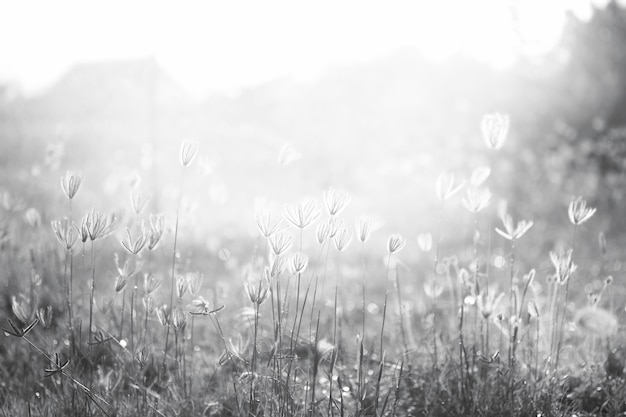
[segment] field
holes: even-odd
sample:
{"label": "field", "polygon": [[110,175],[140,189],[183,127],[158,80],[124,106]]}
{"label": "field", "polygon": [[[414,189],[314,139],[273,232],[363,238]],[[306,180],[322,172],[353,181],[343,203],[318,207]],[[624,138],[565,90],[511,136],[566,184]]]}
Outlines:
{"label": "field", "polygon": [[[606,237],[592,226],[602,214],[576,194],[562,210],[565,236],[545,236],[547,242],[558,238],[564,244],[529,261],[525,239],[537,232],[533,218],[512,218],[511,210],[488,191],[498,166],[476,166],[464,180],[450,172],[441,173],[431,188],[439,208],[431,216],[431,231],[412,236],[400,229],[384,236],[377,218],[344,215],[352,196],[339,188],[330,187],[320,196],[279,207],[257,209],[255,235],[215,251],[214,258],[198,254],[192,239],[194,225],[182,205],[200,144],[186,141],[180,147],[177,194],[169,217],[149,212],[150,202],[138,187],[133,188],[125,212],[75,211],[76,202],[86,194],[82,173],[70,170],[58,181],[63,213],[51,221],[8,190],[2,194],[1,277],[4,287],[3,335],[0,347],[0,411],[2,415],[98,416],[385,416],[390,415],[485,416],[619,415],[626,413],[624,369],[626,354],[620,321],[620,283],[609,274],[620,270]],[[491,162],[500,157],[509,131],[509,117],[498,113],[482,117],[483,150]],[[460,217],[469,225],[468,233],[453,233]],[[595,269],[593,281],[579,272]]]}

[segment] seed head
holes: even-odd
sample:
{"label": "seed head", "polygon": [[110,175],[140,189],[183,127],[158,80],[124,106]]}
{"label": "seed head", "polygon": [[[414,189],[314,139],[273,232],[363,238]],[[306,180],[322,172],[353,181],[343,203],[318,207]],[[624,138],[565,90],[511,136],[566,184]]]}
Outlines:
{"label": "seed head", "polygon": [[151,314],[155,311],[155,303],[153,298],[149,295],[145,296],[144,296],[142,300],[144,308],[146,313]]}
{"label": "seed head", "polygon": [[45,329],[49,328],[51,326],[53,317],[53,311],[51,306],[45,306],[47,307],[42,307],[37,310],[36,315],[39,320],[39,321]]}
{"label": "seed head", "polygon": [[350,196],[347,192],[330,187],[328,191],[324,195],[324,200],[329,213],[331,216],[335,216],[339,214],[345,207],[350,201]]}
{"label": "seed head", "polygon": [[476,188],[481,186],[487,179],[490,176],[491,170],[488,166],[482,166],[475,169],[472,173],[470,179],[470,186]]}
{"label": "seed head", "polygon": [[319,215],[319,211],[317,204],[314,200],[308,200],[295,205],[285,205],[285,218],[291,223],[298,228],[303,229],[310,225]]}
{"label": "seed head", "polygon": [[574,272],[576,271],[577,267],[572,261],[572,249],[570,249],[566,252],[560,252],[550,251],[550,257],[551,261],[555,269],[554,277],[557,283],[562,285],[566,283]]}
{"label": "seed head", "polygon": [[455,174],[451,172],[447,172],[440,175],[437,180],[436,185],[436,194],[439,200],[444,201],[450,198],[463,188],[464,184],[465,183],[461,183],[455,186]]}
{"label": "seed head", "polygon": [[463,198],[462,201],[463,206],[469,211],[473,213],[477,213],[481,211],[488,206],[491,196],[491,192],[486,188],[468,188],[466,197]]}
{"label": "seed head", "polygon": [[187,316],[184,311],[179,308],[175,307],[172,311],[171,318],[171,323],[176,331],[184,331],[186,327],[187,323]]}
{"label": "seed head", "polygon": [[180,159],[181,163],[183,167],[187,167],[191,163],[195,156],[198,150],[198,142],[184,141],[181,146]]}
{"label": "seed head", "polygon": [[82,180],[82,175],[80,172],[72,171],[67,171],[65,175],[61,179],[61,185],[64,192],[68,199],[73,199],[80,187]]}
{"label": "seed head", "polygon": [[191,295],[196,295],[200,290],[202,286],[204,279],[204,275],[198,272],[192,272],[186,274],[186,278],[188,282],[188,290]]}
{"label": "seed head", "polygon": [[148,235],[142,223],[139,232],[134,240],[129,228],[126,229],[126,238],[121,241],[122,246],[130,253],[134,255],[138,255],[142,250],[146,244],[150,240]]}
{"label": "seed head", "polygon": [[481,129],[484,140],[488,148],[495,150],[501,149],[507,137],[510,125],[510,120],[509,116],[498,113],[488,114],[483,116],[481,124]]}
{"label": "seed head", "polygon": [[89,239],[93,241],[103,238],[114,232],[118,225],[119,219],[114,214],[104,215],[92,209],[83,219],[81,230],[81,235],[88,235]]}
{"label": "seed head", "polygon": [[264,270],[263,277],[259,279],[255,280],[247,280],[244,285],[250,301],[254,304],[260,305],[268,298],[270,287],[269,275],[270,276],[269,268],[266,267]]}
{"label": "seed head", "polygon": [[495,230],[496,232],[506,239],[513,241],[518,239],[522,237],[533,225],[533,221],[529,221],[523,220],[519,222],[514,227],[513,221],[511,216],[504,211],[501,211],[501,218],[505,230],[502,230],[496,227]]}
{"label": "seed head", "polygon": [[148,273],[144,274],[144,289],[146,293],[146,294],[150,295],[151,294],[159,288],[162,282],[161,280],[156,277],[154,273]]}
{"label": "seed head", "polygon": [[154,250],[158,245],[163,235],[164,231],[164,215],[162,214],[157,215],[151,214],[150,217],[150,230],[148,233],[148,241],[147,246],[150,251]]}
{"label": "seed head", "polygon": [[285,267],[285,261],[286,255],[276,255],[270,254],[270,262],[271,266],[270,271],[270,277],[272,278],[281,274],[283,271]]}
{"label": "seed head", "polygon": [[477,305],[484,319],[488,320],[498,308],[499,304],[504,296],[504,292],[496,295],[496,291],[491,287],[488,291],[482,290],[479,295],[477,301]]}
{"label": "seed head", "polygon": [[262,234],[265,238],[269,238],[276,233],[283,230],[287,227],[283,222],[282,218],[273,218],[272,214],[268,211],[263,211],[256,214],[256,222],[258,227]]}
{"label": "seed head", "polygon": [[24,324],[29,323],[31,318],[32,314],[29,307],[29,302],[24,296],[20,294],[19,300],[16,296],[11,296],[11,305],[12,311],[17,318]]}
{"label": "seed head", "polygon": [[161,325],[165,326],[169,326],[170,324],[170,317],[171,309],[167,306],[169,305],[164,304],[156,308],[155,312],[156,310],[157,317]]}
{"label": "seed head", "polygon": [[290,272],[294,275],[302,274],[307,267],[309,261],[308,257],[304,254],[300,252],[294,252],[290,257],[288,263]]}
{"label": "seed head", "polygon": [[618,319],[612,312],[593,306],[588,306],[579,310],[575,316],[575,322],[579,330],[590,335],[604,338],[608,337],[616,333],[618,328]]}
{"label": "seed head", "polygon": [[188,290],[189,288],[189,281],[187,280],[185,276],[177,275],[176,278],[176,293],[178,298],[182,298]]}
{"label": "seed head", "polygon": [[76,242],[77,236],[75,226],[70,222],[68,218],[64,218],[63,220],[55,220],[51,222],[51,226],[59,243],[64,246],[67,251],[71,250]]}
{"label": "seed head", "polygon": [[336,248],[340,252],[344,251],[350,243],[352,238],[352,233],[344,226],[337,232],[333,238]]}
{"label": "seed head", "polygon": [[37,209],[31,207],[31,208],[27,209],[25,213],[24,214],[24,218],[29,225],[34,228],[38,228],[41,224],[41,215]]}
{"label": "seed head", "polygon": [[373,222],[371,218],[365,216],[361,216],[356,218],[356,232],[359,239],[363,244],[370,238],[373,226]]}
{"label": "seed head", "polygon": [[406,242],[406,240],[402,235],[398,234],[392,234],[388,239],[387,248],[389,253],[392,254],[399,251],[405,246]]}
{"label": "seed head", "polygon": [[583,198],[579,196],[572,199],[569,205],[568,212],[569,218],[573,225],[579,225],[583,223],[593,216],[596,212],[596,208],[587,207],[587,202]]}
{"label": "seed head", "polygon": [[326,220],[319,223],[316,230],[316,235],[318,243],[321,245],[330,237],[331,230],[331,226],[330,221]]}
{"label": "seed head", "polygon": [[116,278],[114,287],[115,291],[119,293],[121,291],[124,289],[127,283],[127,278],[121,275],[118,275]]}
{"label": "seed head", "polygon": [[425,252],[429,252],[432,248],[433,241],[432,234],[428,233],[424,233],[419,235],[418,234],[417,241],[418,245],[421,250]]}
{"label": "seed head", "polygon": [[130,194],[131,200],[131,205],[136,215],[139,215],[143,211],[150,199],[150,196],[143,196],[142,192],[138,189],[133,189]]}
{"label": "seed head", "polygon": [[291,248],[292,244],[292,236],[282,232],[274,234],[269,238],[269,242],[271,247],[274,254],[278,256],[284,253]]}

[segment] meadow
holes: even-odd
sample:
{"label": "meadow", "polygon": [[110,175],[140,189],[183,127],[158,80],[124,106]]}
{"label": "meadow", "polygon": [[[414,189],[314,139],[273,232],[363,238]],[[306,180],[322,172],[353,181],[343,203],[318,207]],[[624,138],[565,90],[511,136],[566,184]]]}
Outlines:
{"label": "meadow", "polygon": [[[4,311],[0,311],[4,333],[0,347],[0,411],[3,416],[405,416],[547,416],[622,415],[626,413],[625,349],[620,313],[619,281],[606,236],[593,228],[593,220],[604,215],[577,194],[561,210],[568,229],[567,236],[545,236],[545,241],[567,242],[529,261],[523,241],[535,232],[535,218],[512,218],[514,201],[496,204],[489,187],[499,165],[476,166],[466,179],[444,171],[431,187],[440,207],[432,216],[432,230],[412,236],[400,229],[383,236],[376,219],[364,215],[353,218],[343,215],[352,198],[348,192],[332,186],[317,199],[298,200],[279,209],[259,209],[256,215],[257,236],[237,245],[238,251],[220,248],[215,259],[189,255],[193,242],[186,241],[182,203],[200,145],[187,141],[180,146],[177,202],[170,217],[149,211],[149,198],[134,188],[125,211],[76,213],[75,202],[85,194],[82,173],[68,170],[56,191],[64,196],[64,213],[50,220],[9,191],[2,192],[1,255]],[[495,113],[482,117],[481,132],[488,161],[496,160],[507,143],[509,116]],[[470,217],[471,232],[448,240],[455,217]],[[591,257],[599,265],[592,281],[586,275]]]}

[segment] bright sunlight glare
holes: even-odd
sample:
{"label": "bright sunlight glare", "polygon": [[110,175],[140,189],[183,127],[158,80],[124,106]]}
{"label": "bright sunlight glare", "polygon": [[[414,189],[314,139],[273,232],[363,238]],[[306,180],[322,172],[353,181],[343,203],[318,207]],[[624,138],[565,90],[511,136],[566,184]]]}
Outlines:
{"label": "bright sunlight glare", "polygon": [[313,3],[293,2],[287,0],[210,2],[187,1],[181,2],[146,1],[93,3],[75,0],[15,2],[0,0],[3,12],[0,16],[0,80],[16,82],[28,93],[48,86],[74,63],[153,56],[192,94],[202,95],[210,91],[228,92],[284,76],[305,80],[318,75],[330,67],[374,59],[404,47],[413,47],[432,58],[444,58],[455,53],[463,53],[499,66],[509,65],[519,48],[529,53],[543,53],[557,42],[566,9],[581,15],[589,14],[590,6],[585,0],[543,2],[539,1],[458,0],[446,2],[426,1],[400,1],[389,3],[373,1],[317,1]]}

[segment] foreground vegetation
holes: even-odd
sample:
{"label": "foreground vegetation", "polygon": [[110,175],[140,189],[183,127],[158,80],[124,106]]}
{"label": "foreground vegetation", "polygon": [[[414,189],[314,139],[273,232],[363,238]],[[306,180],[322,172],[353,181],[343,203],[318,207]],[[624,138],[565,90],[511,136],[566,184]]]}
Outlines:
{"label": "foreground vegetation", "polygon": [[[312,200],[285,206],[283,214],[263,209],[256,215],[259,237],[245,262],[238,262],[226,248],[217,253],[223,268],[197,272],[200,259],[187,259],[179,248],[185,244],[180,228],[186,171],[195,158],[199,145],[187,142],[181,148],[182,175],[175,219],[145,212],[149,201],[136,188],[131,195],[131,216],[90,210],[80,221],[71,208],[81,188],[82,174],[68,171],[61,181],[68,211],[47,228],[38,210],[24,206],[8,193],[3,193],[2,277],[6,282],[5,336],[0,347],[0,410],[3,415],[83,416],[205,416],[222,415],[275,416],[494,415],[616,415],[626,412],[626,386],[623,374],[625,356],[616,312],[621,306],[610,290],[616,285],[608,274],[592,285],[577,274],[576,261],[587,223],[597,212],[581,197],[574,197],[564,214],[572,224],[567,246],[549,252],[550,270],[537,270],[520,263],[520,243],[533,229],[533,220],[514,221],[506,205],[494,206],[489,188],[490,167],[477,167],[467,181],[459,182],[452,173],[441,174],[434,188],[441,207],[431,232],[416,236],[421,258],[415,265],[402,261],[407,239],[400,233],[389,235],[385,248],[372,248],[370,238],[378,225],[365,215],[353,220],[340,216],[351,199],[346,192],[330,187],[320,204]],[[444,238],[447,217],[463,210],[473,216],[473,239],[452,253]],[[497,155],[509,132],[509,117],[496,114],[484,117],[481,128],[488,152]],[[599,235],[597,253],[606,254],[606,237]]]}

